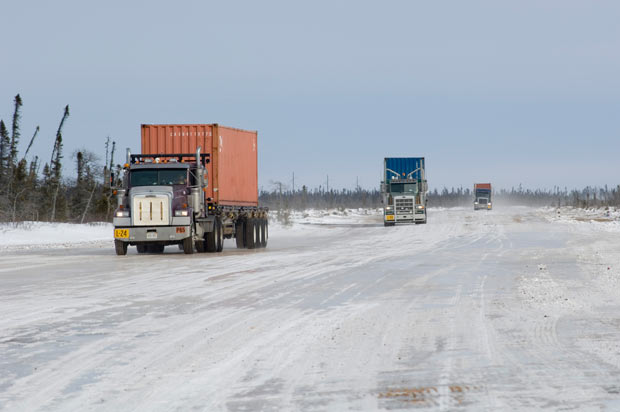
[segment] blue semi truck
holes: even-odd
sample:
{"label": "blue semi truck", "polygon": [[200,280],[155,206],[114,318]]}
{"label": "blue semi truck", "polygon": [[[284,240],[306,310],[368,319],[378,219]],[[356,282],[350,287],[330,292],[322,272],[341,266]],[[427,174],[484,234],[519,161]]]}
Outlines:
{"label": "blue semi truck", "polygon": [[382,199],[384,206],[384,226],[393,226],[398,223],[408,223],[425,224],[427,220],[427,198],[428,188],[426,178],[424,157],[406,157],[402,158],[390,157],[384,159],[383,181],[381,185]]}

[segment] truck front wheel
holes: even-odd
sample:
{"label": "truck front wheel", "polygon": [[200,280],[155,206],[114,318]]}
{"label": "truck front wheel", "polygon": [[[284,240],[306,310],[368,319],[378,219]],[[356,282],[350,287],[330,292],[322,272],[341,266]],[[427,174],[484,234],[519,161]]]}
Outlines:
{"label": "truck front wheel", "polygon": [[115,240],[115,248],[116,254],[120,256],[128,254],[127,253],[128,243],[119,240]]}
{"label": "truck front wheel", "polygon": [[183,246],[183,250],[184,254],[193,254],[194,252],[194,245],[193,236],[190,235],[190,236],[184,239],[183,240],[182,244]]}

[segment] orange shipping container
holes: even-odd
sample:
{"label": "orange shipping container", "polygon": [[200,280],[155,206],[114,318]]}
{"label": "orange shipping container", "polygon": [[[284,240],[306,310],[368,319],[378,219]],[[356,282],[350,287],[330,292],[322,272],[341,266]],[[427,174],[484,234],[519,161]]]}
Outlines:
{"label": "orange shipping container", "polygon": [[233,206],[258,206],[257,132],[221,126],[217,124],[165,124],[163,125],[141,125],[141,154],[173,154],[194,153],[200,145],[202,154],[210,154],[211,160],[207,167],[209,183],[205,197],[212,199],[211,203]]}

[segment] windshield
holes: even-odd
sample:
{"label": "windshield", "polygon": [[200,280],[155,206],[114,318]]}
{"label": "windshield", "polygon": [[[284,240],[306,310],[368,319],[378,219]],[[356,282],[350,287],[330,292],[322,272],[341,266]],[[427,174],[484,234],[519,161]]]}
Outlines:
{"label": "windshield", "polygon": [[144,169],[142,170],[135,170],[130,173],[130,180],[131,186],[146,186],[169,185],[186,185],[187,179],[187,169]]}
{"label": "windshield", "polygon": [[418,190],[417,189],[417,184],[415,183],[391,183],[390,186],[390,193],[395,193],[416,194]]}
{"label": "windshield", "polygon": [[476,192],[476,197],[481,197],[490,198],[490,192],[492,192],[488,189],[477,189]]}

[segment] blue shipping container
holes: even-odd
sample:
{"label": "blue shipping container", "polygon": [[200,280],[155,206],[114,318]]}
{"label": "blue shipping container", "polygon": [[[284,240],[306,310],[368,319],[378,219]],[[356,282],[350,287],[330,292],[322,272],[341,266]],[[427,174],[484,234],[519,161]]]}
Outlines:
{"label": "blue shipping container", "polygon": [[384,180],[387,184],[390,180],[397,179],[415,179],[420,180],[424,177],[426,180],[425,173],[423,176],[422,172],[425,168],[425,164],[424,157],[410,157],[406,158],[384,158]]}

